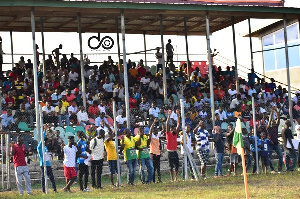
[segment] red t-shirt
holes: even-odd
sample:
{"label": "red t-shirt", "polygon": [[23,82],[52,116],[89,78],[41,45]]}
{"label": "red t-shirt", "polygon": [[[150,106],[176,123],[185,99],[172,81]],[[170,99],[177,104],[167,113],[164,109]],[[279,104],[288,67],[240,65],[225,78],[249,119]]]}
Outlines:
{"label": "red t-shirt", "polygon": [[72,93],[69,95],[66,94],[65,97],[66,95],[66,101],[70,102],[71,101],[77,97]]}
{"label": "red t-shirt", "polygon": [[137,100],[134,98],[129,98],[129,107],[132,108],[136,108],[137,106],[138,105],[133,105],[130,103],[137,103]]}
{"label": "red t-shirt", "polygon": [[178,131],[174,136],[173,132],[170,131],[166,133],[167,145],[167,150],[176,151],[177,149],[177,143]]}
{"label": "red t-shirt", "polygon": [[95,106],[95,108],[92,104],[88,109],[88,113],[92,114],[90,115],[95,115],[96,116],[99,111],[99,110],[98,106]]}
{"label": "red t-shirt", "polygon": [[144,77],[146,74],[146,69],[144,67],[140,67],[137,69],[141,77]]}
{"label": "red t-shirt", "polygon": [[55,89],[59,89],[60,87],[60,82],[57,82],[53,81],[53,88]]}
{"label": "red t-shirt", "polygon": [[6,97],[5,100],[7,105],[9,105],[13,106],[15,102],[14,99],[15,98]]}
{"label": "red t-shirt", "polygon": [[14,153],[13,157],[14,167],[23,166],[27,166],[25,159],[26,148],[24,144],[21,146],[17,145],[19,144],[14,144]]}

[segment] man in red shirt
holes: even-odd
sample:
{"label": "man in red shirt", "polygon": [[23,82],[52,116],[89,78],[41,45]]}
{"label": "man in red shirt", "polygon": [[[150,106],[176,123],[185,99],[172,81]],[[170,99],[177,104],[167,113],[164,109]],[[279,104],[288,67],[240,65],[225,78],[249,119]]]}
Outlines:
{"label": "man in red shirt", "polygon": [[180,126],[180,121],[179,110],[176,110],[177,118],[177,126],[174,125],[176,124],[170,124],[170,117],[172,113],[172,110],[169,110],[168,113],[168,117],[166,121],[166,134],[167,144],[168,158],[170,170],[171,181],[174,181],[174,175],[173,170],[175,166],[175,181],[177,181],[178,170],[179,166],[179,159],[177,151],[177,139]]}
{"label": "man in red shirt", "polygon": [[146,73],[146,69],[145,69],[143,64],[141,64],[138,69],[137,69],[139,74],[141,77],[145,77]]}
{"label": "man in red shirt", "polygon": [[24,176],[26,186],[26,190],[29,195],[32,195],[31,182],[30,180],[29,169],[25,160],[25,156],[29,155],[28,154],[28,152],[27,152],[24,144],[23,143],[23,138],[19,136],[18,138],[17,136],[17,144],[16,144],[13,142],[12,141],[10,145],[11,147],[11,154],[13,157],[13,164],[14,162],[16,181],[17,185],[20,195],[23,195],[24,193],[23,187],[22,184],[22,177]]}
{"label": "man in red shirt", "polygon": [[9,91],[7,97],[5,99],[5,103],[6,101],[7,108],[13,109],[14,108],[15,100],[14,99],[11,91]]}
{"label": "man in red shirt", "polygon": [[98,116],[100,111],[99,110],[97,101],[95,101],[97,100],[93,101],[93,103],[88,109],[88,111],[89,117],[94,119],[98,117],[96,116]]}

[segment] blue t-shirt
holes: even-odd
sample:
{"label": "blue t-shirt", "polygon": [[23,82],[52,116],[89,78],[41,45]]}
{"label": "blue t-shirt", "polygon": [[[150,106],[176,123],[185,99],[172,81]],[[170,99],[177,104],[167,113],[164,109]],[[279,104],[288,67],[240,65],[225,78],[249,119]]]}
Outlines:
{"label": "blue t-shirt", "polygon": [[[44,166],[43,157],[42,146],[42,142],[41,140],[37,148],[38,153],[40,162],[40,166]],[[47,161],[46,162],[46,166],[51,166],[51,164],[49,160]],[[48,149],[46,145],[45,147],[45,151],[46,155],[48,153]]]}
{"label": "blue t-shirt", "polygon": [[[255,152],[255,138],[253,134],[250,138],[250,143],[251,141],[250,148],[251,152]],[[257,143],[258,152],[262,151],[261,150],[260,145],[261,147],[261,141],[256,135]]]}
{"label": "blue t-shirt", "polygon": [[269,154],[269,150],[270,140],[267,138],[263,140],[261,140],[262,145],[261,156],[268,156]]}
{"label": "blue t-shirt", "polygon": [[[81,155],[86,155],[87,144],[86,141],[82,140],[79,140],[77,144],[78,148],[79,146],[81,150]],[[77,162],[78,164],[83,163],[84,163],[85,158],[79,157],[78,156]]]}

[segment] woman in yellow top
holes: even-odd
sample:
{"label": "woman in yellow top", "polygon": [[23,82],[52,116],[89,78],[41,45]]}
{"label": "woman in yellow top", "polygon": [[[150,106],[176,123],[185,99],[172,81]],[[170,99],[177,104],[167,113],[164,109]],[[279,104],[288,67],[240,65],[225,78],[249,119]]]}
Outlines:
{"label": "woman in yellow top", "polygon": [[104,142],[105,147],[107,155],[107,159],[110,171],[110,179],[113,187],[115,187],[114,182],[113,175],[118,172],[117,167],[117,153],[114,142],[112,141],[113,137],[113,134],[110,129],[110,132],[105,134],[105,138],[107,138]]}
{"label": "woman in yellow top", "polygon": [[128,173],[127,178],[129,186],[130,185],[134,185],[135,172],[136,166],[137,160],[136,162],[137,157],[136,150],[137,146],[136,145],[136,141],[135,137],[131,136],[131,133],[129,129],[127,128],[123,131],[125,135],[126,136],[122,137],[121,144],[121,149],[124,149],[124,159],[126,162],[128,169]]}

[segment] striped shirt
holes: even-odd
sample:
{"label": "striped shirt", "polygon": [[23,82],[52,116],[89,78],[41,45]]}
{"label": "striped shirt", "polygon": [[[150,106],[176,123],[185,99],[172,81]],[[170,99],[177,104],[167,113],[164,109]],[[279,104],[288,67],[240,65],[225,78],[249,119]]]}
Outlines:
{"label": "striped shirt", "polygon": [[[87,145],[86,141],[82,140],[79,140],[77,146],[80,147],[81,151],[81,155],[86,155],[86,151]],[[84,163],[85,158],[81,157],[78,157],[77,162],[78,164],[83,163]]]}
{"label": "striped shirt", "polygon": [[195,133],[195,138],[197,143],[196,150],[205,150],[209,151],[209,142],[208,137],[209,135],[207,130],[203,130],[199,128],[196,134]]}

